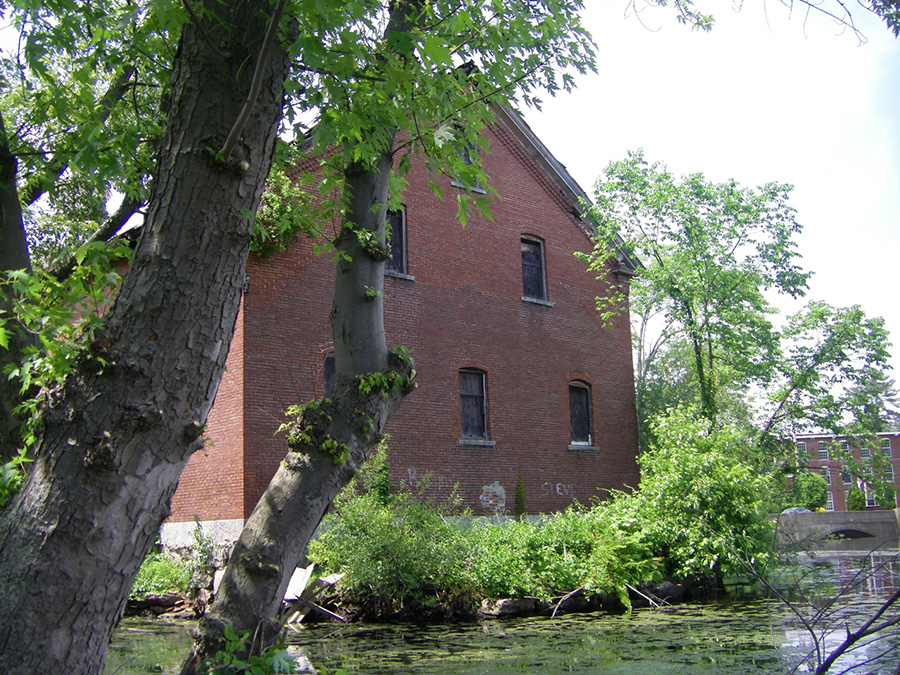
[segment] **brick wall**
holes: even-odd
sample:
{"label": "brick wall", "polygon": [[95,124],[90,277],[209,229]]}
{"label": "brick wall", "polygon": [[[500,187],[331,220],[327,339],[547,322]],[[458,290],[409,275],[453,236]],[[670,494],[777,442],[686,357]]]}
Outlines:
{"label": "brick wall", "polygon": [[172,521],[190,521],[196,516],[204,520],[226,520],[244,518],[243,497],[245,483],[243,467],[244,439],[244,371],[243,367],[245,344],[243,325],[244,314],[243,305],[238,315],[231,347],[226,362],[226,368],[207,421],[204,449],[197,452],[190,459],[172,499]]}
{"label": "brick wall", "polygon": [[[448,495],[455,484],[464,503],[481,515],[483,487],[497,483],[506,493],[506,510],[513,511],[516,480],[522,475],[529,512],[560,510],[576,500],[586,504],[610,487],[636,486],[638,479],[635,458],[637,447],[631,348],[627,311],[604,328],[593,299],[619,280],[611,274],[597,282],[572,253],[591,249],[583,224],[572,215],[573,205],[506,128],[500,125],[487,135],[492,144],[484,157],[485,169],[501,198],[492,208],[493,220],[476,215],[463,229],[456,220],[456,192],[448,177],[436,177],[445,199],[434,197],[421,163],[414,161],[405,198],[409,279],[387,277],[385,320],[389,343],[409,346],[416,363],[418,389],[410,395],[387,429],[391,436],[389,457],[394,481],[416,481],[429,472],[434,496]],[[241,341],[236,338],[229,361],[228,386],[224,382],[208,426],[213,444],[208,456],[192,460],[176,496],[173,520],[191,518],[188,507],[196,505],[205,520],[204,497],[191,494],[204,486],[198,476],[217,471],[216,489],[240,473],[244,486],[227,504],[243,500],[244,515],[249,514],[286,451],[284,439],[273,436],[286,407],[322,395],[322,363],[331,346],[329,321],[333,270],[328,255],[315,256],[306,241],[268,259],[250,259],[250,287],[244,298]],[[460,413],[458,369],[475,367],[486,372],[489,434],[494,447],[460,446]],[[523,301],[520,236],[530,235],[544,240],[548,300],[552,306]],[[575,378],[591,385],[593,451],[570,451],[569,382]],[[242,431],[233,428],[233,386],[243,388]],[[240,382],[231,366],[236,349],[242,349]],[[243,465],[235,468],[234,448],[243,441]]]}

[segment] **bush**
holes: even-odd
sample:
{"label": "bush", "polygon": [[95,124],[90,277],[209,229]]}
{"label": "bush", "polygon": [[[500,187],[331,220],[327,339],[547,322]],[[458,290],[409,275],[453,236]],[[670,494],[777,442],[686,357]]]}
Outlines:
{"label": "bush", "polygon": [[798,471],[794,477],[790,493],[790,507],[804,507],[812,511],[824,507],[827,501],[828,488],[825,480],[821,475],[804,471]]}
{"label": "bush", "polygon": [[866,508],[866,500],[864,492],[858,486],[852,486],[848,492],[846,503],[846,507],[848,511],[864,511]]}
{"label": "bush", "polygon": [[334,512],[327,517],[325,535],[310,544],[309,559],[333,572],[345,572],[340,588],[356,603],[373,603],[376,611],[418,608],[459,596],[554,598],[581,588],[586,595],[615,593],[628,605],[627,586],[669,577],[682,578],[719,576],[744,570],[745,562],[762,569],[771,549],[773,528],[766,518],[765,497],[770,491],[769,480],[736,459],[746,454],[741,435],[725,430],[714,431],[687,411],[674,411],[657,425],[658,446],[641,457],[641,490],[633,494],[617,494],[611,501],[588,509],[573,507],[535,523],[525,520],[480,520],[464,526],[465,519],[447,517],[454,507],[453,501],[440,508],[422,498],[426,485],[416,495],[407,489],[387,495],[384,488],[385,458],[364,470],[361,480],[338,495]]}
{"label": "bush", "polygon": [[433,605],[437,599],[451,595],[471,594],[472,580],[466,563],[468,555],[459,526],[445,517],[447,511],[405,489],[387,499],[382,491],[359,492],[358,485],[350,485],[335,499],[335,511],[326,517],[324,534],[309,545],[309,559],[328,570],[346,573],[340,586],[359,603],[373,603],[378,611],[393,611]]}
{"label": "bush", "polygon": [[131,592],[131,599],[143,599],[150,595],[171,592],[185,594],[189,589],[191,572],[190,567],[174,557],[163,553],[150,553],[144,561],[134,582]]}
{"label": "bush", "polygon": [[663,562],[665,575],[684,578],[743,572],[745,560],[761,567],[772,548],[772,525],[766,519],[765,496],[770,490],[770,480],[739,461],[739,457],[750,456],[744,437],[728,428],[715,430],[689,410],[675,409],[657,422],[655,430],[656,445],[638,459],[641,471],[640,490],[630,495],[618,494],[605,510],[612,528],[624,535],[631,535]]}

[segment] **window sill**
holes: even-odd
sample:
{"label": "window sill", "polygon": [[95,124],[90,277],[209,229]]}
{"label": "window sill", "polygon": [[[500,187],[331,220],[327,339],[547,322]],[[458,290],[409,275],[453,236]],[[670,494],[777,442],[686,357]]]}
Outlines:
{"label": "window sill", "polygon": [[585,452],[599,452],[599,447],[586,444],[575,443],[568,445],[568,451]]}
{"label": "window sill", "polygon": [[495,447],[497,442],[486,439],[467,438],[460,438],[457,442],[458,446],[488,447]]}
{"label": "window sill", "polygon": [[385,269],[384,274],[387,277],[391,277],[410,281],[414,281],[415,277],[411,275],[390,270]]}
{"label": "window sill", "polygon": [[473,193],[486,194],[486,190],[477,185],[475,186],[469,186],[462,183],[452,178],[450,182],[451,186],[466,190]]}
{"label": "window sill", "polygon": [[524,302],[550,307],[554,307],[554,303],[549,301],[535,298],[525,297],[527,296],[522,296],[521,299]]}

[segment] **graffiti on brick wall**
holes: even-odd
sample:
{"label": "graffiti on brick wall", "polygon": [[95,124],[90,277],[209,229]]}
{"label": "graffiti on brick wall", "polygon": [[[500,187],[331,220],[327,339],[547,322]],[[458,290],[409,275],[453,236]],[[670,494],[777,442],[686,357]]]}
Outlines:
{"label": "graffiti on brick wall", "polygon": [[433,471],[419,467],[407,467],[407,477],[408,485],[412,487],[418,486],[423,480],[428,482],[429,487],[442,491],[448,491],[454,488],[457,481],[443,474],[433,472]]}
{"label": "graffiti on brick wall", "polygon": [[575,486],[571,483],[567,484],[561,483],[555,483],[549,481],[542,483],[541,490],[541,496],[548,497],[558,496],[559,497],[574,498]]}
{"label": "graffiti on brick wall", "polygon": [[483,511],[492,515],[497,515],[505,513],[506,507],[506,493],[504,488],[498,481],[494,481],[492,484],[483,486],[479,500]]}

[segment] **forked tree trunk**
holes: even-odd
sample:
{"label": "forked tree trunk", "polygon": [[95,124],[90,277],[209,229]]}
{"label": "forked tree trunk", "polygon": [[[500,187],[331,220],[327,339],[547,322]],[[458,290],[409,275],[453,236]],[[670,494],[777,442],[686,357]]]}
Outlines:
{"label": "forked tree trunk", "polygon": [[248,520],[234,548],[212,606],[195,633],[196,645],[181,675],[195,674],[200,663],[219,648],[226,624],[236,632],[251,631],[257,645],[268,645],[281,629],[276,620],[287,585],[324,513],[342,487],[346,485],[380,440],[385,425],[414,385],[411,365],[387,350],[383,321],[383,285],[384,261],[389,253],[384,246],[362,246],[356,232],[374,232],[376,241],[384,241],[385,208],[391,161],[388,151],[374,169],[349,168],[345,173],[345,191],[348,205],[337,249],[348,256],[338,256],[332,315],[336,374],[329,399],[308,404],[289,430],[289,452]]}
{"label": "forked tree trunk", "polygon": [[262,87],[238,148],[226,162],[216,157],[247,96],[272,4],[264,0],[228,3],[208,0],[192,12],[204,25],[189,24],[184,28],[172,80],[172,93],[144,230],[119,296],[102,329],[91,337],[90,353],[46,407],[32,475],[17,497],[0,515],[0,673],[102,673],[108,640],[123,610],[133,580],[168,511],[170,499],[188,457],[201,446],[204,423],[219,384],[234,327],[244,277],[251,227],[246,214],[256,209],[271,162],[280,115],[287,60],[281,47],[271,49],[262,68]]}

